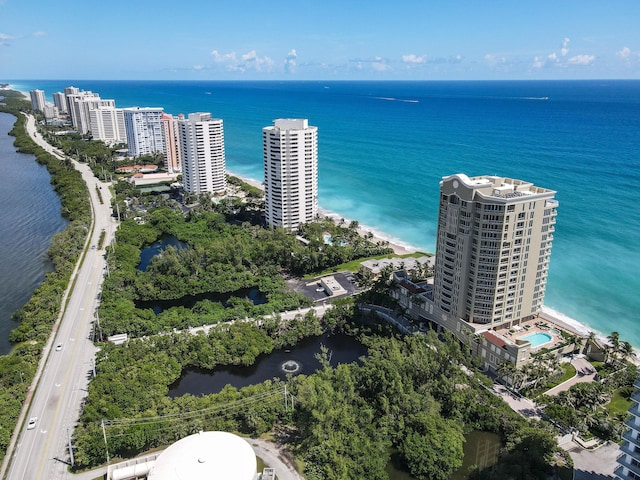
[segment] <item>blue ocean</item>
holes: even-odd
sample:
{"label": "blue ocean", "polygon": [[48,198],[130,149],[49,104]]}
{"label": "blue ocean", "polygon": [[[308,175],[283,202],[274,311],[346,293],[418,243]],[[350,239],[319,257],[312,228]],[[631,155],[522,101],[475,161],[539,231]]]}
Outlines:
{"label": "blue ocean", "polygon": [[640,157],[640,81],[364,82],[254,82],[66,81],[11,81],[18,90],[43,89],[50,102],[52,93],[71,85],[114,99],[118,107],[140,106],[161,107],[171,114],[205,111],[224,120],[227,167],[232,173],[263,181],[261,129],[280,117],[304,117],[319,128],[319,202],[322,208],[346,219],[354,219],[394,241],[432,252],[435,244],[439,180],[458,171],[471,176],[489,174],[518,178],[557,191],[559,206],[545,306],[605,335],[617,330],[623,338],[640,347]]}

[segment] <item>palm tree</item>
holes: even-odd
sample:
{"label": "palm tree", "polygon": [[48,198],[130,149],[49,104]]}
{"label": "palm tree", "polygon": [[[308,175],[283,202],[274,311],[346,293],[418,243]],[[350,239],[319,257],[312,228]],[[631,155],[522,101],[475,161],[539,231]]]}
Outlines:
{"label": "palm tree", "polygon": [[512,387],[514,387],[514,376],[517,370],[514,364],[505,360],[500,363],[497,367],[496,371],[499,377]]}
{"label": "palm tree", "polygon": [[628,359],[629,357],[633,357],[636,356],[632,345],[627,341],[623,341],[620,346],[620,348],[619,352],[621,356],[621,360],[624,361]]}
{"label": "palm tree", "polygon": [[618,332],[615,331],[610,334],[607,338],[610,344],[609,351],[610,357],[611,355],[612,363],[616,360],[620,351],[620,340]]}

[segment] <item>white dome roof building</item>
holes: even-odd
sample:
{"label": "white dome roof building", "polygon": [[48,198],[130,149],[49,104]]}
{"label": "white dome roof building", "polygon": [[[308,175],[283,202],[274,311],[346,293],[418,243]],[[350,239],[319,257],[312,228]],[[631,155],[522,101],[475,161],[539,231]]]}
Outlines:
{"label": "white dome roof building", "polygon": [[173,444],[161,453],[148,473],[147,480],[255,480],[257,476],[257,463],[255,454],[250,444],[242,438],[227,432],[213,431],[194,434],[184,438]]}

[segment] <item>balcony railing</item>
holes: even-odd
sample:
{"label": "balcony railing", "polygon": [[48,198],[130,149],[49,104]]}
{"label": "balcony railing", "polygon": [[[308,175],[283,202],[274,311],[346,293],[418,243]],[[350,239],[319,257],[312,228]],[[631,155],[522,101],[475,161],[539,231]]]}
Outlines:
{"label": "balcony railing", "polygon": [[618,464],[625,467],[637,475],[640,476],[640,466],[638,466],[632,463],[627,461],[627,457],[623,455],[617,459]]}
{"label": "balcony railing", "polygon": [[622,439],[625,440],[631,444],[637,445],[640,444],[640,439],[636,438],[634,438],[631,430],[627,430],[622,436]]}

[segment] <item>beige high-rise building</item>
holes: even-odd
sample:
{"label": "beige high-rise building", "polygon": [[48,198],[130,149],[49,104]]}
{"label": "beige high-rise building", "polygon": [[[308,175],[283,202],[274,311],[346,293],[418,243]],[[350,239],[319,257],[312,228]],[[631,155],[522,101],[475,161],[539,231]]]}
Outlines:
{"label": "beige high-rise building", "polygon": [[436,267],[433,290],[433,303],[447,316],[461,319],[472,324],[482,324],[490,328],[506,325],[511,326],[532,318],[541,312],[545,292],[558,202],[554,199],[555,191],[535,186],[525,181],[494,176],[468,177],[462,173],[442,178],[440,185],[440,198],[436,253]]}
{"label": "beige high-rise building", "polygon": [[184,114],[179,114],[177,118],[169,114],[163,113],[161,120],[165,142],[165,161],[167,169],[170,173],[181,173],[182,169],[181,152],[180,148],[178,123],[180,120],[184,120]]}
{"label": "beige high-rise building", "polygon": [[263,127],[263,145],[265,185],[265,212],[267,225],[271,227],[282,227],[288,230],[295,229],[301,224],[315,220],[318,214],[318,180],[317,127],[308,125],[308,119],[276,119],[273,126]]}

